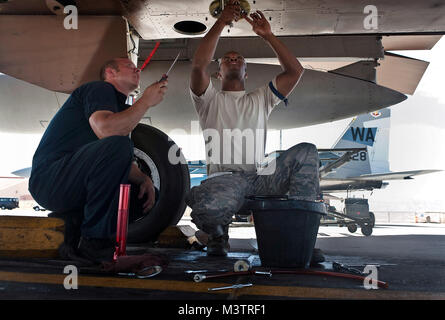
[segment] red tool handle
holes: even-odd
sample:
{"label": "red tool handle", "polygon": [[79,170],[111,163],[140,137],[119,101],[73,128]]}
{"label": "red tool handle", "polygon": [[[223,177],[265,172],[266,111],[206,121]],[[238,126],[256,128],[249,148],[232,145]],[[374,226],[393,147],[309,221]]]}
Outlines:
{"label": "red tool handle", "polygon": [[[297,274],[316,275],[337,277],[354,279],[364,281],[366,277],[350,274],[342,273],[325,271],[321,271],[302,269],[277,270],[272,269],[265,269],[270,271],[271,275],[278,274]],[[256,269],[250,269],[252,270],[237,272],[227,272],[219,274],[215,274],[205,275],[206,279],[222,277],[231,276],[237,275],[235,276],[250,275],[255,274]],[[384,288],[388,288],[388,283],[381,281],[377,281],[378,287]]]}
{"label": "red tool handle", "polygon": [[[335,272],[326,271],[308,270],[271,270],[272,274],[301,274],[316,275],[320,275],[336,277],[355,279],[357,280],[364,281],[366,277],[351,274]],[[377,281],[378,288],[379,287],[384,288],[388,288],[388,284],[385,282],[381,281]]]}
{"label": "red tool handle", "polygon": [[130,189],[131,185],[129,184],[120,184],[119,204],[118,211],[117,225],[116,242],[117,242],[116,249],[114,255],[114,260],[117,260],[118,256],[126,256],[126,244],[128,224],[129,208],[130,193]]}

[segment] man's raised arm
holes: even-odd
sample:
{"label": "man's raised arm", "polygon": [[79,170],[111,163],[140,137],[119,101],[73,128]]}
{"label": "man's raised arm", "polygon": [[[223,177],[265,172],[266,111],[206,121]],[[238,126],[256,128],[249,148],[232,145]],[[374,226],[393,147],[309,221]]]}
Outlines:
{"label": "man's raised arm", "polygon": [[276,54],[279,60],[280,64],[284,70],[282,73],[277,76],[276,81],[277,90],[284,96],[287,96],[293,89],[303,73],[304,69],[291,51],[273,34],[269,23],[261,11],[257,11],[256,13],[252,13],[249,17],[245,17],[246,21],[251,24],[254,32],[265,40],[269,44]]}
{"label": "man's raised arm", "polygon": [[233,0],[226,6],[220,16],[210,30],[202,39],[194,55],[192,62],[191,82],[190,86],[193,93],[199,96],[203,94],[209,85],[210,77],[207,71],[207,68],[210,64],[214,55],[219,38],[225,26],[229,24],[234,20],[237,21],[240,17],[240,7],[237,1]]}

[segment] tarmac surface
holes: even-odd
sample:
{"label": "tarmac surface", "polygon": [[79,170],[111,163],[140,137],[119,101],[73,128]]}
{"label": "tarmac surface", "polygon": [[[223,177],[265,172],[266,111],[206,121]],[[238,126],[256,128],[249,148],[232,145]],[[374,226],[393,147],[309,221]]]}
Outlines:
{"label": "tarmac surface", "polygon": [[[201,274],[219,274],[228,271],[233,271],[234,265],[238,260],[250,261],[252,269],[267,272],[272,268],[261,268],[254,227],[237,222],[230,229],[231,251],[227,257],[207,257],[205,251],[194,248],[161,248],[151,245],[128,246],[127,251],[128,255],[146,253],[168,255],[169,264],[161,273],[151,278],[139,279],[135,276],[110,274],[97,267],[78,266],[75,262],[55,259],[0,259],[0,299],[53,299],[110,300],[114,299],[143,300],[289,300],[301,299],[418,300],[445,300],[445,224],[395,224],[375,225],[372,236],[366,237],[359,232],[351,233],[345,227],[331,226],[320,226],[316,247],[322,249],[325,255],[325,261],[306,270],[320,272],[316,274],[288,274],[289,269],[272,269],[272,276],[261,274],[238,274],[195,282],[193,278],[198,270],[207,270]],[[353,266],[362,272],[367,264],[374,279],[387,283],[387,288],[369,289],[373,280],[353,279],[332,276],[321,272],[339,272],[333,268],[334,263]],[[242,284],[252,284],[252,286],[213,291],[208,289]],[[192,225],[189,218],[185,217],[178,225]],[[64,268],[69,265],[76,265],[76,274]],[[77,288],[73,288],[71,276],[75,276]]]}

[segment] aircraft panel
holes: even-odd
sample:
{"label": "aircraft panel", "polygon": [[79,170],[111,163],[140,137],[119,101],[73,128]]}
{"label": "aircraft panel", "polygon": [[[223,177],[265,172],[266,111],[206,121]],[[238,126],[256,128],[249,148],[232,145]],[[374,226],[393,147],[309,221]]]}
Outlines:
{"label": "aircraft panel", "polygon": [[386,51],[407,50],[431,50],[434,46],[440,39],[443,36],[439,35],[404,35],[402,36],[382,36],[382,42],[383,46]]}
{"label": "aircraft panel", "polygon": [[[48,6],[47,3],[57,3],[57,1],[39,0],[18,0],[10,1],[6,0],[6,2],[0,4],[0,14],[27,15],[52,15],[53,13]],[[79,14],[110,15],[122,15],[122,7],[119,0],[77,0],[75,1]],[[69,1],[64,1],[62,2],[69,3]]]}
{"label": "aircraft panel", "polygon": [[379,60],[380,65],[377,69],[376,78],[378,84],[401,92],[407,94],[413,95],[429,64],[429,62],[388,53],[386,53],[384,59]]}
{"label": "aircraft panel", "polygon": [[[317,58],[321,59],[328,58],[345,59],[350,58],[361,59],[382,58],[384,55],[383,47],[378,36],[372,35],[369,36],[335,36],[315,37],[311,36],[307,37],[280,37],[280,39],[293,53],[297,58]],[[276,55],[270,47],[260,38],[252,34],[250,37],[222,38],[219,41],[215,52],[214,57],[218,58],[228,51],[238,51],[246,58],[271,58],[275,59]],[[158,60],[173,60],[176,56],[178,51],[181,50],[181,59],[192,59],[195,52],[202,38],[195,38],[193,39],[169,39],[161,40],[160,44],[152,58],[153,61]],[[145,40],[140,40],[139,54],[142,61],[151,53],[157,41]]]}
{"label": "aircraft panel", "polygon": [[[379,86],[371,82],[325,72],[310,70],[305,70],[303,77],[289,98],[289,106],[285,107],[283,103],[277,106],[271,115],[268,125],[270,129],[285,129],[305,126],[342,119],[358,114],[376,110],[384,106],[394,105],[404,100],[406,96],[390,89]],[[192,106],[189,91],[190,62],[181,61],[177,63],[169,78],[169,92],[175,92],[174,96],[167,94],[162,104],[149,110],[148,115],[152,118],[153,125],[168,131],[178,127],[190,133],[190,121],[198,119]],[[247,91],[267,84],[274,76],[279,74],[282,70],[280,66],[250,64],[248,68],[248,78],[246,82]],[[157,80],[168,68],[169,62],[153,61],[142,74],[142,82],[144,87]],[[220,87],[219,80],[213,79],[215,87]],[[216,63],[211,70],[216,71]],[[174,112],[175,118],[170,117]]]}
{"label": "aircraft panel", "polygon": [[[371,14],[363,9],[370,4],[368,0],[335,0],[327,2],[318,0],[298,1],[285,1],[250,1],[251,10],[261,9],[267,17],[271,17],[272,29],[279,35],[287,35],[366,34],[443,33],[445,29],[445,5],[435,0],[418,1],[414,0],[395,0],[391,1],[383,0],[375,0],[372,4],[376,10],[377,24],[371,27],[365,24],[365,18]],[[195,0],[188,2],[193,10],[184,7],[182,2],[176,1],[169,3],[164,0],[131,0],[122,2],[127,11],[126,16],[141,36],[146,39],[178,38],[178,33],[171,28],[172,18],[179,20],[192,20],[198,15],[208,29],[213,25],[214,19],[207,10],[212,1],[204,0]],[[232,28],[227,27],[222,36],[245,36],[251,33],[250,25],[244,21],[234,23]],[[155,20],[149,19],[155,15],[160,18]],[[153,28],[160,31],[152,33]],[[149,26],[152,22],[155,26]]]}
{"label": "aircraft panel", "polygon": [[[289,106],[285,107],[283,103],[279,104],[272,113],[269,123],[269,129],[280,129],[294,128],[343,119],[358,114],[376,110],[383,105],[392,105],[403,100],[407,97],[390,89],[376,85],[371,82],[325,72],[310,70],[305,70],[303,77],[289,98]],[[3,131],[20,132],[43,132],[40,120],[49,121],[55,113],[64,100],[59,98],[50,91],[32,86],[7,76],[1,76],[1,90],[6,90],[3,95],[9,98],[1,103],[5,117],[0,118],[0,125]],[[189,82],[191,63],[187,61],[178,61],[171,73],[169,79],[169,91],[160,105],[150,109],[146,115],[152,125],[166,132],[179,128],[191,132],[191,121],[198,121],[196,113],[191,103],[189,91]],[[266,84],[276,75],[281,72],[281,66],[250,64],[248,68],[247,91]],[[152,61],[141,74],[141,88],[145,88],[160,78],[170,65],[170,61]],[[215,86],[220,87],[219,80],[213,79]],[[17,114],[26,114],[28,117],[18,117]],[[216,62],[211,69],[216,72]]]}
{"label": "aircraft panel", "polygon": [[63,17],[52,15],[41,16],[13,15],[3,15],[0,20],[0,43],[5,44],[0,46],[0,72],[4,73],[51,90],[62,92],[70,92],[83,83],[98,79],[100,69],[104,62],[114,57],[126,56],[127,49],[126,40],[126,29],[125,22],[121,17],[91,16],[80,16],[78,21],[79,29],[64,29]]}
{"label": "aircraft panel", "polygon": [[0,78],[0,108],[1,112],[0,123],[0,132],[30,133],[43,133],[47,125],[59,108],[65,101],[69,95],[56,93],[8,76],[3,74]]}

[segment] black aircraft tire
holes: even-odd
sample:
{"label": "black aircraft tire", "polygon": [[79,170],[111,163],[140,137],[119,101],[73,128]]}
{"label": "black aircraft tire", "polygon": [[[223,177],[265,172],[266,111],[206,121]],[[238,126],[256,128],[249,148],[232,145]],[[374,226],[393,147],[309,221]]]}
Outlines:
{"label": "black aircraft tire", "polygon": [[[182,153],[175,143],[163,132],[153,127],[143,124],[139,124],[132,133],[131,138],[134,144],[135,157],[141,170],[152,178],[154,185],[159,189],[159,199],[155,205],[146,216],[129,223],[128,230],[128,242],[133,243],[138,243],[152,241],[156,240],[161,232],[171,225],[176,225],[181,218],[186,208],[185,197],[190,188],[190,178],[188,168]],[[169,153],[173,150],[176,157],[181,159],[181,163],[173,164],[169,161]]]}

